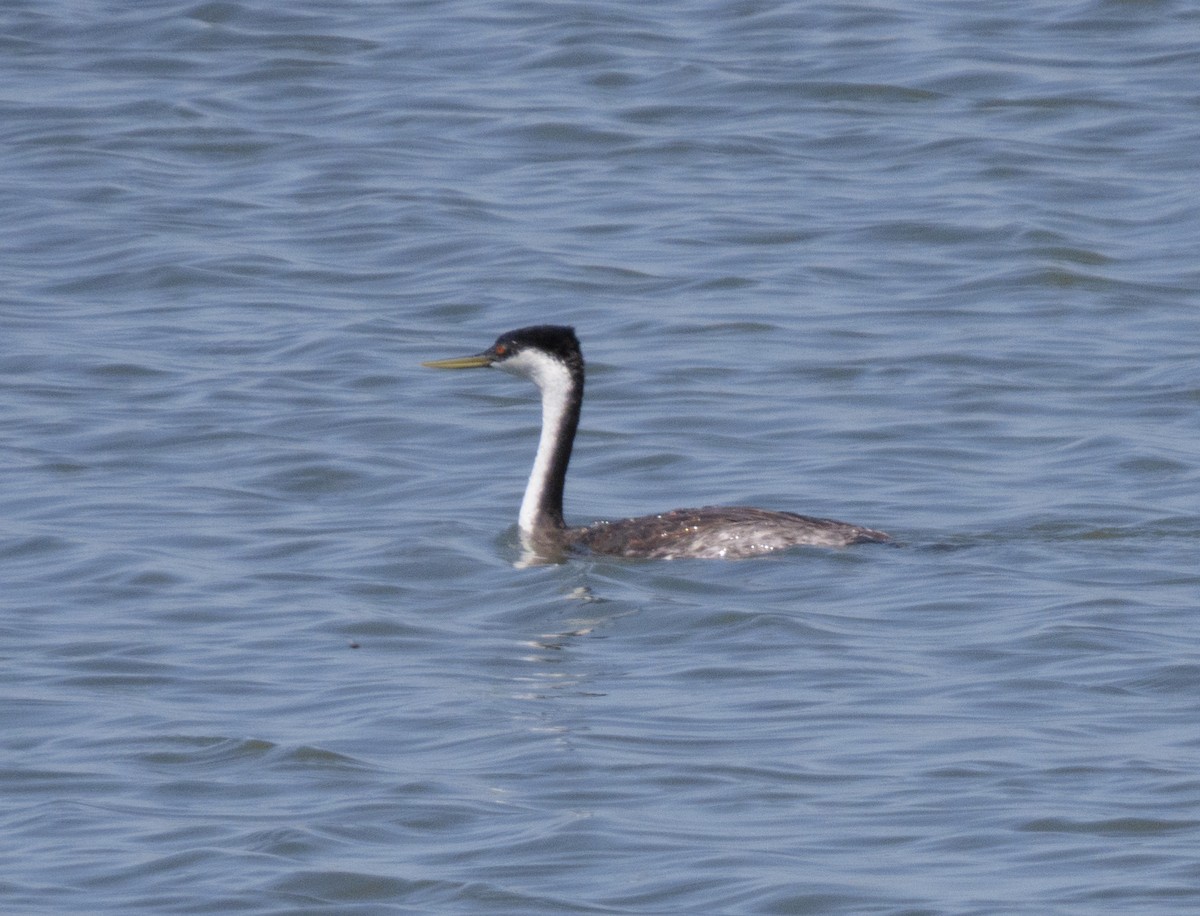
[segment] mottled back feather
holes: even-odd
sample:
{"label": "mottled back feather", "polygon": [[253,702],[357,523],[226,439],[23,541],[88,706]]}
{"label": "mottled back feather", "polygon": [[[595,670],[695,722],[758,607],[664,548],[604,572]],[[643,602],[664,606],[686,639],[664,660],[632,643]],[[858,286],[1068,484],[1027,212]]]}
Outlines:
{"label": "mottled back feather", "polygon": [[664,559],[687,557],[706,558],[739,558],[767,553],[796,546],[844,546],[864,542],[883,542],[891,540],[885,533],[838,521],[750,507],[710,506],[692,509],[679,509],[655,515],[596,523],[583,528],[567,529],[566,540],[571,547],[602,555]]}

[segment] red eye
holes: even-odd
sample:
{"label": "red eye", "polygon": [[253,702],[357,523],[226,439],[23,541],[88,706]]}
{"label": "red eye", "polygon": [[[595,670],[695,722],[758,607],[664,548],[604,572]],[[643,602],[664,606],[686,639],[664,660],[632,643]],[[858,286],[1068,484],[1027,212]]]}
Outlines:
{"label": "red eye", "polygon": [[508,350],[507,346],[503,345],[498,345],[494,348],[496,355],[501,356],[505,356]]}

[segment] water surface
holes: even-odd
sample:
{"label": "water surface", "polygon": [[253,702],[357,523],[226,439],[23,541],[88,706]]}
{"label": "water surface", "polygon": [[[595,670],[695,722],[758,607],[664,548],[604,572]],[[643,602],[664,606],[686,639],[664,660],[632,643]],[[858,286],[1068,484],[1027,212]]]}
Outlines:
{"label": "water surface", "polygon": [[[161,3],[8,2],[0,16],[0,255],[5,265],[0,411],[5,467],[1,503],[0,904],[11,913],[1184,913],[1200,903],[1196,463],[1200,134],[1195,83],[1200,16],[1185,3],[1019,3],[999,10],[958,3]],[[518,570],[514,520],[539,426],[533,389],[500,373],[433,374],[419,361],[483,349],[503,330],[544,321],[575,324],[589,360],[588,398],[566,498],[573,522],[709,503],[745,503],[840,518],[893,532],[901,548],[800,552],[741,563],[584,561]]]}

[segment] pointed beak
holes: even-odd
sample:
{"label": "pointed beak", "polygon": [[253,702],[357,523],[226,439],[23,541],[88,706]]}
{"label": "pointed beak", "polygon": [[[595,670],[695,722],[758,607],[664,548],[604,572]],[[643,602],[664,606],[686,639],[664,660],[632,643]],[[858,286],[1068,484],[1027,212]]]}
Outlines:
{"label": "pointed beak", "polygon": [[425,367],[441,369],[464,369],[488,367],[495,362],[495,355],[489,351],[475,355],[422,362]]}

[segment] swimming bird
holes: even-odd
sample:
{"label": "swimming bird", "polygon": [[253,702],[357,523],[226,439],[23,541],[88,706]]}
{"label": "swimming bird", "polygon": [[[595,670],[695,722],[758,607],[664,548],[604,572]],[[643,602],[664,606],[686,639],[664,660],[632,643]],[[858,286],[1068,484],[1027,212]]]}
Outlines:
{"label": "swimming bird", "polygon": [[513,330],[499,336],[491,347],[476,355],[424,362],[424,366],[441,369],[496,368],[533,380],[542,393],[542,426],[533,466],[519,510],[518,526],[524,548],[536,557],[555,560],[570,552],[637,558],[737,558],[753,556],[801,545],[840,547],[863,542],[887,542],[891,538],[883,532],[834,520],[741,506],[677,509],[654,515],[598,522],[580,528],[566,525],[562,511],[566,474],[581,411],[585,372],[580,344],[572,326],[540,325]]}

